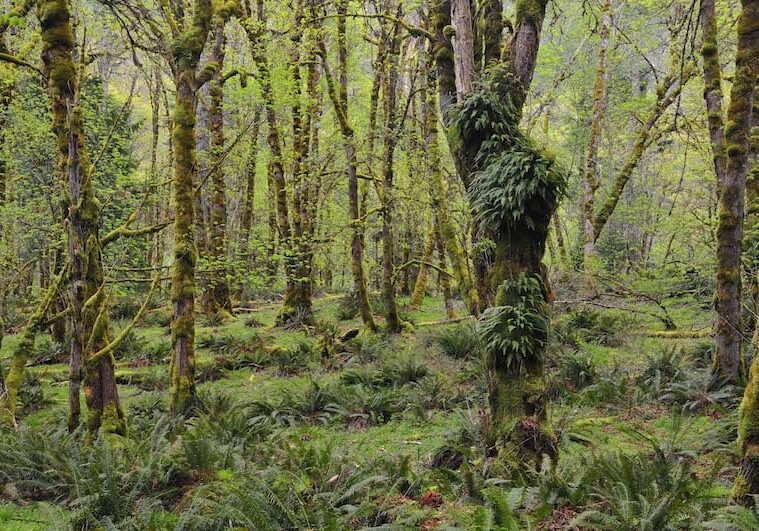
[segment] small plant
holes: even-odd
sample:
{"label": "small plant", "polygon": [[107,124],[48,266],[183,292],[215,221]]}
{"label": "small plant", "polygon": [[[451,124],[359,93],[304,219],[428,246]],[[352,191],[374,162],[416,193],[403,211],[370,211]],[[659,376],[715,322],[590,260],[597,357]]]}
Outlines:
{"label": "small plant", "polygon": [[119,344],[114,355],[117,360],[131,360],[138,359],[144,348],[144,341],[138,337],[134,330],[130,330]]}
{"label": "small plant", "polygon": [[455,359],[468,359],[477,357],[479,354],[479,341],[476,329],[472,324],[464,324],[453,326],[445,327],[433,335],[431,339],[433,343],[440,347],[444,354]]}
{"label": "small plant", "polygon": [[276,346],[272,349],[270,355],[280,375],[293,375],[299,373],[313,358],[313,342],[302,340],[292,347],[286,348]]}
{"label": "small plant", "polygon": [[618,366],[614,366],[611,370],[600,372],[594,377],[594,383],[583,389],[580,398],[581,403],[594,406],[612,409],[629,407],[632,398],[629,391],[632,387],[632,377]]}
{"label": "small plant", "polygon": [[25,371],[19,391],[18,397],[21,413],[25,415],[44,408],[49,402],[45,395],[42,381],[37,374],[30,371]]}
{"label": "small plant", "polygon": [[391,344],[388,338],[382,335],[374,334],[361,333],[349,341],[350,348],[355,353],[354,360],[363,363],[369,363],[381,357],[382,354],[390,348]]}
{"label": "small plant", "polygon": [[632,432],[650,444],[651,452],[630,455],[620,452],[596,456],[590,465],[595,483],[592,496],[600,502],[597,506],[586,509],[571,523],[582,528],[597,529],[629,529],[654,531],[664,529],[689,529],[703,520],[705,513],[713,507],[715,500],[710,493],[719,469],[716,465],[708,476],[702,478],[692,472],[689,458],[690,452],[681,448],[682,438],[687,428],[680,417],[675,417],[668,435],[664,440],[648,434]]}
{"label": "small plant", "polygon": [[258,319],[254,316],[250,316],[245,319],[244,323],[246,327],[255,328],[260,328],[264,326],[264,324]]}
{"label": "small plant", "polygon": [[282,399],[282,408],[290,416],[295,419],[312,423],[320,423],[327,424],[334,416],[346,416],[346,412],[339,404],[337,398],[331,390],[324,388],[316,382],[312,380],[305,390],[295,390],[284,392]]}
{"label": "small plant", "polygon": [[597,376],[597,371],[595,361],[588,355],[583,353],[575,352],[562,359],[561,368],[562,375],[574,390],[581,390],[596,382]]}
{"label": "small plant", "polygon": [[624,323],[622,318],[610,312],[601,312],[585,307],[570,312],[558,320],[554,329],[558,338],[562,341],[575,347],[582,343],[590,343],[610,347],[616,347],[622,344],[621,330]]}
{"label": "small plant", "polygon": [[749,508],[736,505],[729,505],[721,507],[714,512],[709,520],[703,524],[704,528],[710,531],[754,531],[759,528],[759,505],[755,502],[753,506]]}
{"label": "small plant", "polygon": [[389,421],[393,415],[405,409],[397,391],[393,389],[379,389],[362,385],[352,385],[346,387],[339,395],[338,399],[342,407],[349,412],[349,421],[353,426],[362,427],[369,425],[383,424]]}
{"label": "small plant", "polygon": [[696,412],[715,407],[723,411],[736,406],[740,399],[738,391],[734,386],[727,385],[715,390],[710,388],[710,376],[706,370],[691,372],[680,381],[672,381],[664,387],[661,399],[664,403],[679,404],[684,412]]}
{"label": "small plant", "polygon": [[540,279],[534,276],[522,274],[515,279],[505,281],[499,288],[496,300],[499,305],[485,310],[479,320],[477,329],[484,348],[490,357],[494,358],[500,366],[508,370],[518,372],[527,359],[542,351],[548,339],[548,325],[547,310]]}
{"label": "small plant", "polygon": [[427,367],[421,364],[413,356],[398,357],[384,364],[380,370],[379,381],[384,385],[398,387],[414,382],[417,382],[429,374]]}
{"label": "small plant", "polygon": [[334,357],[342,347],[342,342],[340,338],[342,333],[340,329],[336,323],[329,321],[322,321],[317,323],[313,330],[313,334],[317,339],[316,349],[320,354],[323,359]]}
{"label": "small plant", "polygon": [[705,369],[711,367],[714,354],[714,344],[711,342],[699,342],[687,352],[687,358],[693,368],[700,369]]}
{"label": "small plant", "polygon": [[355,291],[351,290],[343,295],[339,300],[336,310],[336,318],[341,321],[346,321],[354,319],[358,316],[359,310],[358,302],[356,296]]}
{"label": "small plant", "polygon": [[47,336],[42,336],[35,342],[33,358],[35,364],[43,365],[50,364],[62,363],[66,362],[69,354],[68,350],[64,344],[54,342]]}
{"label": "small plant", "polygon": [[647,355],[647,364],[640,376],[637,379],[637,384],[657,396],[661,394],[666,386],[682,377],[681,368],[681,359],[680,352],[674,348],[664,349],[653,355]]}

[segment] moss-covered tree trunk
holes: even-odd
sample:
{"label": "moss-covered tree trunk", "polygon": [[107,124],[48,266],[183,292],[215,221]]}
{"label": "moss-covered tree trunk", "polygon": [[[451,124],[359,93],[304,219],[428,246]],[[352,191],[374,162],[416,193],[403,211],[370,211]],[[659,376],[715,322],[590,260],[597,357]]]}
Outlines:
{"label": "moss-covered tree trunk", "polygon": [[451,286],[450,278],[445,272],[447,269],[446,247],[442,235],[441,224],[438,216],[435,216],[436,248],[437,250],[439,263],[438,278],[443,295],[446,314],[449,319],[456,319],[456,313]]}
{"label": "moss-covered tree trunk", "polygon": [[44,327],[49,310],[52,305],[59,297],[59,292],[64,280],[68,278],[68,265],[49,283],[45,294],[35,310],[30,316],[20,334],[20,338],[13,351],[9,368],[2,385],[0,400],[0,413],[4,421],[15,424],[16,409],[18,404],[18,396],[26,365],[29,361],[33,353],[36,336]]}
{"label": "moss-covered tree trunk", "polygon": [[347,0],[340,0],[337,5],[337,35],[339,84],[337,86],[327,64],[326,49],[321,42],[320,49],[328,90],[338,121],[343,139],[346,162],[346,175],[348,183],[348,222],[352,228],[350,256],[350,266],[353,279],[353,286],[361,318],[365,326],[371,330],[377,329],[372,312],[364,269],[364,221],[360,216],[360,206],[357,153],[355,141],[355,132],[350,122],[349,115],[348,82],[348,48],[346,30],[348,4]]}
{"label": "moss-covered tree trunk", "polygon": [[584,190],[582,206],[585,280],[586,288],[591,292],[595,292],[595,277],[593,272],[595,256],[594,209],[595,194],[600,185],[600,171],[598,161],[602,122],[606,103],[607,50],[609,45],[613,14],[611,0],[605,0],[602,6],[602,18],[599,38],[598,53],[593,96],[589,140],[584,177]]}
{"label": "moss-covered tree trunk", "polygon": [[92,356],[109,343],[109,329],[99,233],[100,205],[94,194],[92,171],[87,151],[84,126],[78,94],[79,84],[77,68],[74,62],[74,39],[70,20],[71,14],[68,0],[41,0],[37,6],[42,35],[42,60],[47,78],[53,119],[52,127],[57,139],[59,170],[68,195],[66,219],[71,277],[71,291],[72,341],[70,371],[69,429],[74,429],[79,423],[79,381],[83,374],[86,403],[88,407],[88,429],[93,435],[102,427],[105,432],[123,435],[127,430],[118,395],[114,372],[115,363],[111,355]]}
{"label": "moss-covered tree trunk", "polygon": [[[283,145],[268,60],[266,29],[267,20],[263,0],[257,0],[255,17],[250,13],[245,13],[243,26],[253,47],[253,56],[258,68],[257,79],[261,88],[269,131],[267,139],[271,153],[269,168],[279,244],[283,252],[286,283],[283,305],[277,316],[277,324],[286,325],[291,322],[308,323],[313,321],[311,270],[312,253],[310,232],[317,198],[310,196],[306,189],[308,185],[306,176],[311,130],[304,125],[301,109],[301,33],[294,33],[291,38],[290,59],[291,82],[294,92],[292,105],[293,155],[293,200],[291,209]],[[294,11],[296,21],[304,21],[303,2],[299,0]],[[315,72],[315,48],[309,51],[310,72]],[[315,91],[315,79],[309,81],[309,91]]]}
{"label": "moss-covered tree trunk", "polygon": [[[437,81],[430,63],[429,75],[423,88],[424,104],[424,115],[425,149],[429,171],[432,200],[436,208],[440,229],[440,236],[451,261],[453,277],[456,282],[463,301],[469,313],[475,316],[479,314],[479,304],[478,293],[470,272],[469,261],[464,248],[459,243],[457,231],[455,226],[451,219],[448,197],[448,186],[444,178],[442,168],[438,129],[438,116],[435,110]],[[434,52],[435,44],[431,43],[431,56]]]}
{"label": "moss-covered tree trunk", "polygon": [[231,314],[232,306],[229,287],[227,265],[227,217],[225,175],[223,167],[224,147],[225,140],[224,129],[224,85],[223,72],[226,47],[225,27],[226,21],[223,16],[215,16],[213,27],[213,45],[210,57],[213,68],[213,73],[209,89],[210,162],[210,180],[211,184],[210,203],[210,226],[208,244],[208,253],[210,266],[209,275],[209,294],[206,314]]}
{"label": "moss-covered tree trunk", "polygon": [[[8,188],[8,181],[7,164],[4,146],[8,111],[12,100],[13,92],[13,83],[9,80],[5,79],[0,82],[0,205],[5,205]],[[0,41],[0,53],[7,53],[1,39]]]}
{"label": "moss-covered tree trunk", "polygon": [[240,227],[241,237],[239,242],[245,255],[247,256],[253,222],[253,218],[255,199],[255,188],[259,146],[258,146],[262,117],[262,108],[258,105],[254,112],[253,124],[250,135],[250,140],[251,144],[249,148],[245,166],[245,192],[240,223]]}
{"label": "moss-covered tree trunk", "polygon": [[197,165],[195,128],[196,122],[196,92],[198,88],[196,78],[198,65],[209,31],[212,14],[211,0],[195,0],[192,18],[185,23],[175,13],[171,21],[173,42],[170,60],[176,88],[174,105],[172,138],[174,150],[174,167],[173,200],[175,214],[174,223],[174,259],[171,294],[173,313],[171,328],[173,349],[170,366],[170,409],[173,414],[186,414],[193,403],[195,391],[195,299],[195,275],[197,256],[193,227],[194,219],[194,202]]}
{"label": "moss-covered tree trunk", "polygon": [[[749,171],[750,151],[757,146],[752,146],[750,136],[753,119],[758,107],[757,86],[759,82],[759,0],[743,0],[737,28],[738,38],[736,57],[736,68],[730,96],[725,134],[727,161],[725,174],[726,184],[722,191],[720,203],[734,181],[745,181]],[[753,503],[752,495],[759,495],[759,357],[755,357],[749,373],[749,379],[741,405],[738,440],[741,456],[741,462],[733,494],[738,502],[744,504]],[[759,333],[754,333],[754,348],[759,347]],[[718,259],[718,267],[728,267],[731,263]],[[725,222],[729,230],[732,225],[723,221],[723,214],[720,210],[720,226]],[[718,269],[718,298],[721,286]],[[738,368],[740,372],[742,359],[738,358]],[[756,198],[755,190],[751,190],[751,197]],[[737,230],[742,229],[740,219]],[[756,174],[752,174],[752,179],[756,179]],[[725,376],[731,375],[723,370]],[[756,235],[750,232],[750,238]],[[752,187],[757,184],[752,180]]]}
{"label": "moss-covered tree trunk", "polygon": [[718,182],[717,283],[715,294],[715,326],[716,346],[710,388],[716,388],[722,385],[739,383],[744,375],[742,354],[741,291],[741,260],[742,254],[744,206],[748,169],[749,135],[756,88],[756,80],[759,69],[759,27],[756,1],[744,0],[738,24],[738,46],[736,54],[736,70],[727,115],[727,127],[723,127],[721,76],[717,38],[716,14],[713,0],[706,0],[701,3],[700,20],[703,37],[702,52],[705,87],[704,91],[714,167]]}
{"label": "moss-covered tree trunk", "polygon": [[[493,453],[497,451],[516,466],[539,462],[543,454],[556,458],[556,441],[547,422],[547,401],[544,389],[543,361],[548,328],[548,286],[543,259],[549,227],[564,185],[564,172],[550,157],[535,146],[519,129],[519,119],[533,77],[547,1],[543,0],[516,2],[514,32],[499,64],[491,66],[483,86],[462,99],[449,110],[454,125],[452,143],[460,158],[457,168],[467,188],[479,234],[493,242],[492,264],[480,274],[480,300],[494,304],[480,316],[480,332],[485,342],[488,395],[488,408],[484,430],[486,442]],[[487,29],[490,18],[493,25],[502,24],[501,6],[489,3],[480,26]],[[445,43],[438,41],[437,66],[443,82],[447,81]],[[484,128],[476,125],[477,118],[485,113],[491,118]],[[438,21],[446,14],[438,12]]]}
{"label": "moss-covered tree trunk", "polygon": [[436,232],[433,226],[429,231],[425,240],[425,244],[418,271],[416,278],[413,292],[408,305],[409,309],[418,310],[422,304],[426,293],[427,279],[429,267],[436,244]]}
{"label": "moss-covered tree trunk", "polygon": [[384,99],[384,125],[382,165],[382,241],[383,245],[382,260],[382,283],[386,314],[385,314],[387,330],[392,333],[400,333],[402,325],[396,302],[394,235],[393,230],[394,198],[394,176],[395,172],[394,163],[395,150],[397,143],[397,96],[399,51],[400,44],[399,37],[400,25],[395,23],[389,34],[384,37],[388,39],[387,48],[388,52],[385,62],[382,80]]}

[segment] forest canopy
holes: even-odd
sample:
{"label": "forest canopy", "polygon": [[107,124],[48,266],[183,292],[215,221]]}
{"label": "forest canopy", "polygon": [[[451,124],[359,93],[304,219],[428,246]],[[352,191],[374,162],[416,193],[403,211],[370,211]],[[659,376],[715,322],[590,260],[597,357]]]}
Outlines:
{"label": "forest canopy", "polygon": [[759,530],[759,109],[759,0],[638,1],[596,0],[6,0],[0,4],[0,485],[0,528],[7,529],[704,529]]}

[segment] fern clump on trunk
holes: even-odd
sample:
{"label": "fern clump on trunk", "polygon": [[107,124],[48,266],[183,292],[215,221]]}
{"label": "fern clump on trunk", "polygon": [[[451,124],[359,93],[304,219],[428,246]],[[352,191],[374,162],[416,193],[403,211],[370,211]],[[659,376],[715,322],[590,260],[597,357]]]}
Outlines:
{"label": "fern clump on trunk", "polygon": [[550,293],[542,260],[550,222],[566,185],[566,171],[519,130],[519,113],[511,98],[515,82],[506,64],[491,69],[484,84],[461,101],[453,111],[453,135],[474,171],[468,189],[471,206],[481,232],[481,240],[490,240],[491,267],[485,280],[493,306],[482,315],[479,329],[485,345],[489,400],[489,408],[485,430],[485,442],[493,449],[505,447],[510,455],[518,455],[520,461],[539,462],[543,454],[556,457],[555,439],[547,424],[543,371],[543,359],[549,324],[547,301]]}

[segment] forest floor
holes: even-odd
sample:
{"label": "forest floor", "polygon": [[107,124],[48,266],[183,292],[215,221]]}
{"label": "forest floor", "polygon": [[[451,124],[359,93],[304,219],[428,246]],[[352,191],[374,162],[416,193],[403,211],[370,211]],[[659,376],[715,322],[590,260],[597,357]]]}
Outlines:
{"label": "forest floor", "polygon": [[[484,390],[483,372],[472,323],[430,324],[446,320],[442,300],[428,297],[419,311],[405,312],[410,330],[396,337],[364,334],[343,342],[340,335],[360,326],[356,319],[339,321],[341,297],[329,296],[316,300],[316,317],[322,324],[311,330],[287,331],[273,327],[277,305],[263,305],[226,323],[200,322],[197,331],[200,413],[176,439],[159,432],[166,406],[169,340],[165,308],[146,319],[155,325],[138,327],[117,355],[119,390],[130,427],[128,448],[108,447],[128,454],[122,461],[92,450],[88,457],[75,456],[64,432],[67,394],[66,354],[48,338],[38,338],[36,360],[26,379],[20,432],[3,432],[0,438],[0,469],[14,470],[11,461],[30,459],[0,491],[0,529],[51,529],[65,522],[110,522],[134,529],[223,528],[224,516],[214,516],[209,500],[224,500],[243,511],[247,503],[280,526],[328,528],[383,526],[398,528],[529,529],[570,529],[574,524],[617,529],[643,529],[644,520],[686,528],[709,521],[727,501],[734,476],[738,390],[712,394],[704,387],[710,352],[709,337],[654,337],[664,326],[654,317],[609,309],[575,308],[555,316],[556,327],[549,354],[550,422],[560,442],[559,465],[519,474],[488,462],[477,445]],[[697,336],[710,327],[710,310],[693,298],[665,301],[679,331],[695,330]],[[256,490],[252,476],[264,481],[270,509],[229,487],[244,478],[245,489]],[[65,453],[57,460],[46,457],[50,483],[33,449],[23,449],[40,437],[49,439],[39,451]],[[160,467],[136,455],[151,454],[151,441],[164,441]],[[5,364],[18,338],[6,336],[0,356]],[[164,475],[139,484],[136,469]],[[160,502],[145,509],[145,500],[152,496]],[[666,520],[654,520],[663,505]],[[209,518],[192,522],[184,514]],[[658,311],[638,303],[636,310]]]}

